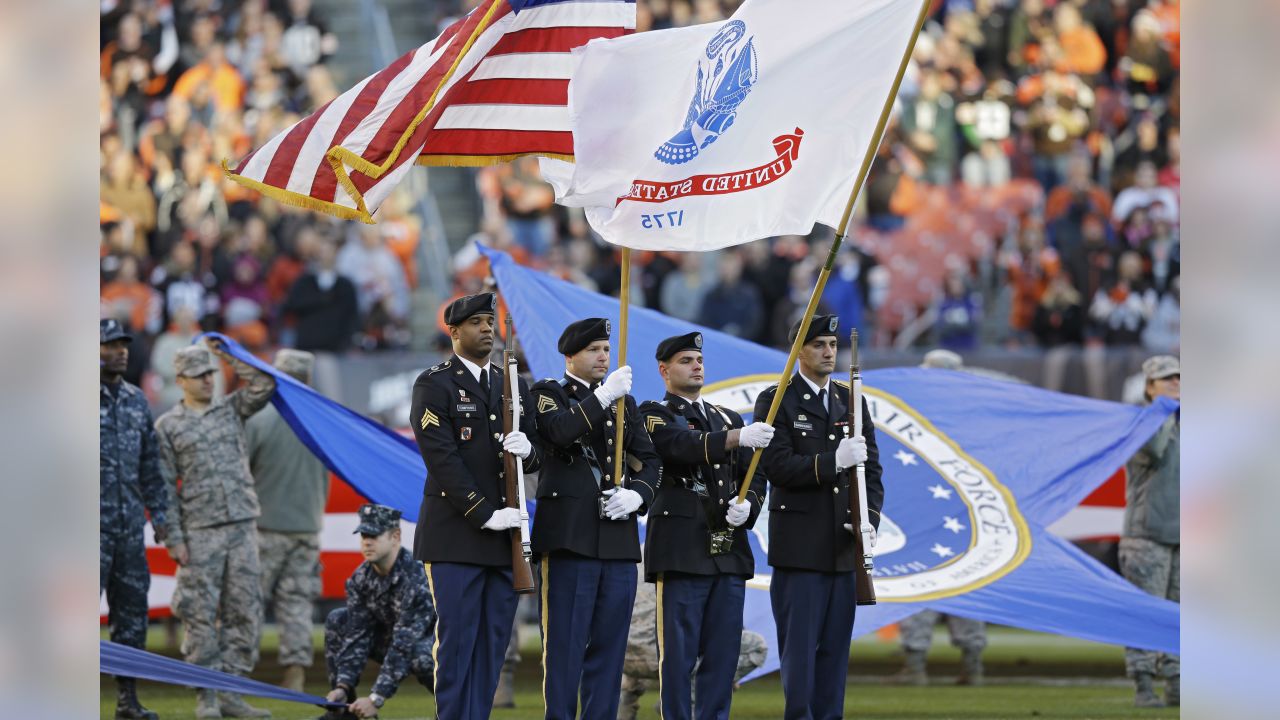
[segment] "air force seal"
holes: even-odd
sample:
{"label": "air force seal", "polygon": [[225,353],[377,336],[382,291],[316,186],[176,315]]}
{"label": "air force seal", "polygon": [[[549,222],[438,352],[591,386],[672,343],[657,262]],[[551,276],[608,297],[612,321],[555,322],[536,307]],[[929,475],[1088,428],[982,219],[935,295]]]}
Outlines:
{"label": "air force seal", "polygon": [[705,57],[699,59],[696,73],[695,88],[682,129],[657,149],[653,155],[664,164],[677,165],[688,162],[730,128],[736,116],[736,109],[746,98],[758,78],[757,60],[752,37],[744,39],[747,25],[740,20],[733,20],[726,23],[709,41],[705,50]]}
{"label": "air force seal", "polygon": [[[864,386],[865,395],[875,424],[886,490],[886,500],[875,550],[874,582],[880,602],[917,602],[955,596],[991,584],[1021,565],[1031,551],[1031,534],[1011,492],[984,466],[900,398]],[[777,381],[777,375],[752,375],[710,384],[703,389],[704,400],[750,414],[757,394]],[[752,531],[767,552],[767,506]],[[751,587],[767,587],[770,579],[767,566],[758,565]]]}

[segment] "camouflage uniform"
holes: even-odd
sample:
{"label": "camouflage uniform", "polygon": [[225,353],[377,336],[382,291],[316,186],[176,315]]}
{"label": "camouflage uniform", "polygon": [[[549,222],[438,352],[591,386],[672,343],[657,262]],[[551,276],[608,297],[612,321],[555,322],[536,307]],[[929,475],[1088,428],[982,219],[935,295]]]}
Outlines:
{"label": "camouflage uniform", "polygon": [[[1179,491],[1180,459],[1179,417],[1175,414],[1169,417],[1157,432],[1127,464],[1125,524],[1119,547],[1119,566],[1125,578],[1150,594],[1176,602],[1180,602],[1180,544]],[[1173,677],[1180,675],[1179,657],[1137,648],[1126,648],[1126,668],[1129,675],[1146,674],[1154,676]]]}
{"label": "camouflage uniform", "polygon": [[[899,621],[903,647],[907,652],[915,651],[927,653],[931,646],[934,625],[944,616],[936,611],[924,610]],[[953,646],[969,652],[980,652],[986,647],[987,641],[984,622],[947,614],[945,619]]]}
{"label": "camouflage uniform", "polygon": [[[380,662],[380,670],[371,690],[385,700],[395,694],[402,679],[411,674],[429,689],[433,689],[434,663],[432,652],[436,617],[424,566],[414,560],[409,549],[401,548],[388,575],[380,575],[370,561],[360,565],[346,583],[346,606],[332,611],[325,621],[325,658],[331,687],[345,686],[352,701],[362,671],[370,659]],[[361,509],[362,524],[356,532],[366,532],[366,509],[383,507],[367,505]],[[399,513],[395,512],[395,526],[398,526]]]}
{"label": "camouflage uniform", "polygon": [[322,590],[319,535],[315,533],[288,533],[271,531],[260,528],[257,537],[261,570],[262,596],[264,604],[271,604],[279,630],[279,643],[278,656],[280,665],[310,667],[313,661],[312,635],[313,617],[313,603]]}
{"label": "camouflage uniform", "polygon": [[[654,584],[641,581],[638,587],[632,614],[620,693],[618,720],[634,720],[637,715],[641,696],[650,689],[658,687],[658,669],[659,671],[656,613],[656,588]],[[735,683],[765,663],[768,649],[767,640],[760,634],[743,629],[737,668],[734,678]]]}
{"label": "camouflage uniform", "polygon": [[[104,378],[100,382],[100,595],[105,592],[109,609],[110,637],[115,642],[138,648],[145,646],[150,578],[145,552],[145,509],[150,511],[157,540],[162,540],[166,531],[164,486],[159,467],[157,439],[147,401],[139,389],[117,376],[112,380],[103,357]],[[156,720],[157,715],[141,705],[137,697],[135,677],[116,676],[117,702],[115,717],[121,720]],[[121,343],[132,343],[132,337],[116,319],[100,319],[100,343],[117,353]]]}
{"label": "camouflage uniform", "polygon": [[[1180,410],[1170,415],[1155,434],[1127,463],[1126,504],[1118,557],[1121,574],[1136,586],[1153,595],[1180,603]],[[1178,656],[1128,646],[1125,651],[1126,672],[1135,681],[1135,706],[1140,707],[1180,706],[1180,664]],[[1142,365],[1145,384],[1144,396],[1150,401],[1151,383],[1180,377],[1180,361],[1175,357],[1162,355],[1149,358]],[[1158,677],[1165,678],[1165,695],[1163,701],[1154,693],[1153,682]]]}
{"label": "camouflage uniform", "polygon": [[145,554],[145,508],[151,515],[153,526],[161,533],[166,525],[166,501],[159,464],[157,440],[149,407],[141,389],[121,379],[112,392],[106,383],[100,383],[100,593],[106,592],[112,641],[141,649],[145,644],[150,575]]}
{"label": "camouflage uniform", "polygon": [[[267,404],[275,388],[275,378],[233,358],[234,369],[246,384],[226,397],[215,399],[202,414],[180,403],[157,420],[161,462],[171,515],[167,544],[170,548],[186,543],[190,562],[178,569],[174,608],[184,627],[183,657],[193,664],[243,675],[251,671],[257,659],[257,637],[261,611],[260,571],[255,523],[260,510],[249,470],[244,421]],[[179,375],[194,377],[219,367],[206,347],[194,346],[182,349],[174,360]]]}
{"label": "camouflage uniform", "polygon": [[[312,636],[314,602],[321,592],[320,534],[329,487],[329,474],[324,465],[297,436],[274,406],[267,406],[250,418],[246,425],[250,465],[261,510],[257,523],[263,604],[272,608],[280,633],[278,653],[279,663],[286,668],[286,685],[300,690],[304,677],[303,668],[311,666],[313,659]],[[276,354],[274,366],[303,383],[309,383],[314,357],[311,353],[283,348]]]}

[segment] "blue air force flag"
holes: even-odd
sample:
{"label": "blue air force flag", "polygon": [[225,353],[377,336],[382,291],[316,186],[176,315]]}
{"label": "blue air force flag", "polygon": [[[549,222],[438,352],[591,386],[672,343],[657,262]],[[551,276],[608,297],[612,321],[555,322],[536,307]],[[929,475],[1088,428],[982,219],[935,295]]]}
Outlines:
{"label": "blue air force flag", "polygon": [[903,54],[913,34],[922,0],[808,0],[802,3],[777,0],[748,0],[727,22],[648,32],[609,40],[595,40],[572,51],[574,67],[568,90],[575,163],[541,159],[542,170],[562,204],[585,207],[589,223],[609,242],[635,248],[665,250],[709,250],[773,235],[809,233],[816,222],[837,226]]}
{"label": "blue air force flag", "polygon": [[[1177,652],[1179,643],[1178,605],[1146,594],[1045,528],[1073,508],[1151,436],[1176,405],[1165,401],[1143,408],[1081,398],[952,371],[908,368],[869,371],[863,375],[878,436],[886,495],[874,576],[880,604],[858,609],[855,637],[925,608],[988,621],[1122,645]],[[416,520],[426,470],[413,442],[319,394],[226,340],[231,354],[278,378],[273,402],[300,438],[333,470],[368,499],[401,509],[407,519]],[[565,367],[555,343],[563,327],[576,319],[617,313],[617,301],[517,265],[509,256],[485,249],[519,332],[531,368],[538,376],[559,376]],[[774,382],[785,354],[636,307],[629,342],[635,358],[651,358],[660,339],[696,330],[703,332],[707,400],[750,414],[757,393]],[[750,536],[757,563],[744,608],[744,625],[770,640],[770,657],[758,673],[777,669],[776,636],[769,601],[767,517]],[[633,395],[641,400],[661,397],[664,390],[655,365],[635,362]]]}
{"label": "blue air force flag", "polygon": [[[864,372],[864,387],[877,432],[886,496],[876,552],[875,584],[880,604],[858,610],[854,635],[864,634],[925,608],[983,620],[1117,644],[1177,652],[1179,629],[1178,605],[1144,593],[1070,544],[1044,530],[1104,481],[1152,435],[1176,405],[1167,401],[1143,408],[1083,398],[954,371],[902,368]],[[652,353],[662,338],[697,330],[704,334],[705,398],[750,417],[758,392],[775,383],[786,354],[642,308],[633,308],[629,346],[634,367],[633,395],[641,400],[662,397],[664,390]],[[565,367],[554,341],[564,326],[579,318],[617,313],[617,301],[517,265],[508,255],[485,249],[535,376],[559,376]],[[772,641],[776,637],[769,600],[767,515],[751,531],[757,572],[749,584],[743,622]],[[778,667],[775,642],[762,673]]]}

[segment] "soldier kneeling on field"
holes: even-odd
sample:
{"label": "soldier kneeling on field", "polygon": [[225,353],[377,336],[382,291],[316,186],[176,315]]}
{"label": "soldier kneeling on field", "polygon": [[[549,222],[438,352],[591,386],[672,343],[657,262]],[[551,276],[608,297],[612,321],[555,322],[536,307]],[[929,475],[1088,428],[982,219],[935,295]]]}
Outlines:
{"label": "soldier kneeling on field", "polygon": [[[325,657],[331,690],[327,697],[328,701],[348,703],[345,709],[328,711],[323,720],[376,717],[384,702],[395,693],[400,682],[411,673],[431,692],[434,682],[434,665],[431,649],[436,618],[424,568],[401,544],[400,511],[387,506],[367,504],[360,508],[357,531],[361,536],[361,552],[365,560],[346,582],[347,606],[331,611],[325,622]],[[363,669],[371,658],[380,662],[380,671],[368,696],[357,698],[355,690]]]}

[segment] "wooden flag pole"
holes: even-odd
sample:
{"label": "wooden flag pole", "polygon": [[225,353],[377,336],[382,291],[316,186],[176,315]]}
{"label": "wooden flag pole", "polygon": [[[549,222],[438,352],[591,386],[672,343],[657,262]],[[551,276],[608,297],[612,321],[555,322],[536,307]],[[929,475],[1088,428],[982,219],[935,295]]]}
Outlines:
{"label": "wooden flag pole", "polygon": [[[909,63],[919,34],[933,0],[922,0],[914,31],[901,59],[892,87],[886,98],[871,140],[867,148],[837,230],[836,235],[805,310],[801,326],[793,343],[776,391],[764,422],[772,424],[775,419],[799,353],[841,245],[847,233],[848,225],[856,200],[862,188],[883,136],[895,99]],[[763,450],[758,448],[754,451],[738,495],[744,501],[760,459]]]}
{"label": "wooden flag pole", "polygon": [[[630,266],[631,248],[623,246],[622,250],[621,269],[619,350],[617,368],[627,365],[628,318],[631,270]],[[617,488],[622,485],[624,455],[624,427],[626,394],[617,400],[614,475],[614,483]]]}

